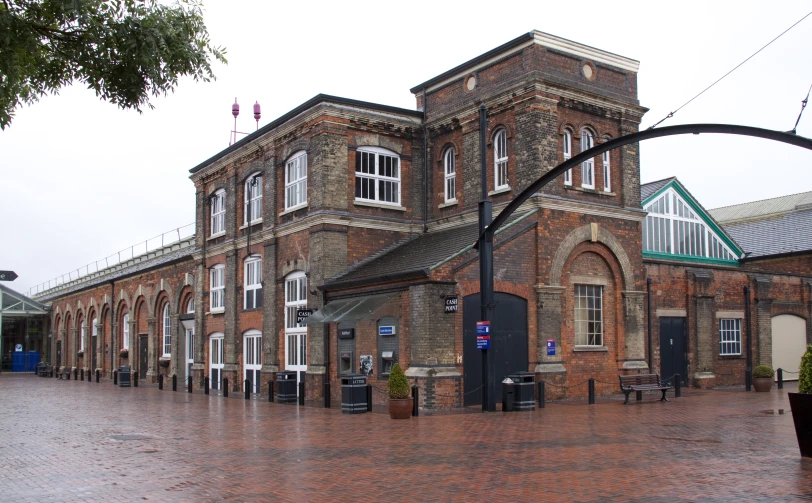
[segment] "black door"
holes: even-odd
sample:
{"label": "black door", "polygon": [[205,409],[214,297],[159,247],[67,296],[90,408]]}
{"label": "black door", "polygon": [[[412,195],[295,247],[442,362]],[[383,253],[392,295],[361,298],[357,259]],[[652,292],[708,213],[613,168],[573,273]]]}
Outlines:
{"label": "black door", "polygon": [[[527,321],[527,301],[519,297],[503,293],[494,293],[495,307],[491,327],[491,347],[488,351],[488,362],[496,383],[496,402],[501,401],[501,382],[509,373],[528,370]],[[478,293],[463,298],[464,335],[463,340],[465,406],[482,404],[482,351],[476,349],[476,323],[480,318],[480,297]]]}
{"label": "black door", "polygon": [[685,318],[675,318],[664,317],[660,319],[660,375],[662,379],[668,379],[670,383],[674,383],[669,379],[675,374],[680,374],[682,384],[687,386],[687,349],[685,327]]}
{"label": "black door", "polygon": [[97,342],[98,336],[91,336],[91,345],[90,349],[91,353],[91,371],[94,372],[97,367]]}
{"label": "black door", "polygon": [[146,380],[146,376],[148,368],[148,334],[143,334],[139,336],[139,351],[138,355],[139,359],[139,366],[138,370],[139,374],[139,380]]}
{"label": "black door", "polygon": [[62,349],[62,343],[61,341],[57,341],[56,346],[56,356],[55,365],[57,370],[61,365]]}

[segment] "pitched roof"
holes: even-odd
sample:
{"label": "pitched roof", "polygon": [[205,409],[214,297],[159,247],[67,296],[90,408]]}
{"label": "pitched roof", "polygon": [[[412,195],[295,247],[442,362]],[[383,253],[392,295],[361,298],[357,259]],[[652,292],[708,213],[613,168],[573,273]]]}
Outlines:
{"label": "pitched roof", "polygon": [[[478,237],[478,222],[471,223],[444,230],[421,234],[407,239],[372,257],[360,262],[346,271],[328,280],[323,287],[327,290],[334,290],[356,286],[429,276],[431,271],[455,256],[471,248]],[[536,211],[534,210],[520,214],[514,214],[497,233],[507,230],[511,225],[519,222]]]}
{"label": "pitched roof", "polygon": [[643,184],[642,183],[640,188],[641,192],[641,201],[645,201],[655,193],[666,185],[673,180],[676,180],[676,177],[670,177],[668,178]]}
{"label": "pitched roof", "polygon": [[713,209],[708,211],[719,221],[724,224],[738,221],[747,220],[780,215],[797,210],[802,210],[806,208],[812,208],[812,191],[802,193],[767,199]]}

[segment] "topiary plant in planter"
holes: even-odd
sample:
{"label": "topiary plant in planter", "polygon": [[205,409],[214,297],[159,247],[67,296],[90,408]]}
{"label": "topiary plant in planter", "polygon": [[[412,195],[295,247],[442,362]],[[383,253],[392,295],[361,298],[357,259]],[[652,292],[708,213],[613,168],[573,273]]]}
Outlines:
{"label": "topiary plant in planter", "polygon": [[756,392],[768,392],[771,390],[773,383],[774,370],[770,367],[766,365],[759,365],[752,370],[753,384]]}
{"label": "topiary plant in planter", "polygon": [[803,457],[812,457],[812,344],[810,344],[801,359],[799,371],[798,393],[788,393],[795,429],[800,451]]}
{"label": "topiary plant in planter", "polygon": [[388,404],[389,414],[392,419],[410,419],[412,410],[412,401],[410,398],[410,389],[408,381],[404,373],[396,362],[390,372],[387,390],[389,400]]}

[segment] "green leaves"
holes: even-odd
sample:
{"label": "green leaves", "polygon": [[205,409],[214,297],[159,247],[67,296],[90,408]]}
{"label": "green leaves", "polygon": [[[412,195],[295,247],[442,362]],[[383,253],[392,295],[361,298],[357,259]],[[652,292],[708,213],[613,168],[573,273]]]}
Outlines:
{"label": "green leaves", "polygon": [[798,391],[802,393],[812,393],[812,344],[810,344],[801,359],[799,370],[799,376]]}
{"label": "green leaves", "polygon": [[173,5],[161,5],[154,0],[0,0],[0,129],[10,124],[15,110],[23,104],[32,104],[45,94],[57,93],[60,88],[77,80],[96,92],[97,96],[122,108],[140,111],[145,107],[153,108],[148,98],[173,92],[181,76],[191,76],[194,80],[207,82],[215,78],[211,68],[212,58],[227,64],[225,48],[212,46],[202,15],[202,4],[197,0],[179,0]]}
{"label": "green leaves", "polygon": [[399,365],[396,362],[393,366],[389,375],[389,379],[387,389],[389,399],[402,399],[409,398],[410,394],[410,388],[406,377]]}

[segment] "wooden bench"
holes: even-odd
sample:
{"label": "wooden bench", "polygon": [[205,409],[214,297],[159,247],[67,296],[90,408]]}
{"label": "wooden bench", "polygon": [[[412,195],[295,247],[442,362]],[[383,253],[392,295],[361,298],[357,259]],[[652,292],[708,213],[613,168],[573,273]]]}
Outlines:
{"label": "wooden bench", "polygon": [[631,392],[639,392],[657,390],[662,392],[662,396],[661,401],[668,401],[666,397],[666,392],[673,387],[662,384],[657,374],[635,374],[631,375],[619,375],[621,391],[625,394],[625,400],[624,404],[630,404],[629,399]]}
{"label": "wooden bench", "polygon": [[63,379],[70,380],[73,369],[72,367],[65,367],[62,372],[59,373],[59,379],[61,380]]}

